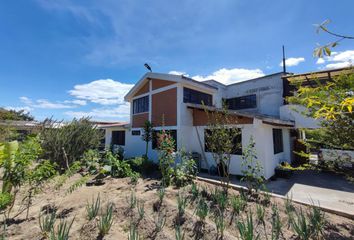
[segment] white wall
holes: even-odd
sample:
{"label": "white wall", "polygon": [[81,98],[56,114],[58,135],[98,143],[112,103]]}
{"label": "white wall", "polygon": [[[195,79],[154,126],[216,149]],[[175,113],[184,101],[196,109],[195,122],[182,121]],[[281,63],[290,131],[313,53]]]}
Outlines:
{"label": "white wall", "polygon": [[281,78],[282,73],[267,76],[253,80],[241,82],[227,86],[225,92],[225,98],[230,98],[243,96],[255,94],[257,95],[257,108],[253,109],[244,109],[244,111],[251,111],[273,116],[279,116],[279,107],[283,105],[283,82]]}
{"label": "white wall", "polygon": [[307,109],[303,106],[298,105],[294,105],[288,104],[290,105],[284,105],[280,107],[280,118],[284,120],[288,120],[296,122],[295,123],[295,128],[320,128],[320,121],[313,118],[307,117],[301,113]]}

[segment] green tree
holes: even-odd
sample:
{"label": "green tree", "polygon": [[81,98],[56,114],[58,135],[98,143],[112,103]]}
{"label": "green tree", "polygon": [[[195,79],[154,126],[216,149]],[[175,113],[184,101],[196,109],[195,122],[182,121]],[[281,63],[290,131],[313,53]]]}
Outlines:
{"label": "green tree", "polygon": [[306,116],[318,119],[322,127],[320,130],[314,130],[318,133],[316,135],[322,143],[333,148],[346,149],[354,149],[354,130],[353,126],[354,118],[353,108],[354,102],[354,69],[352,68],[350,74],[343,74],[325,82],[326,83],[321,83],[315,79],[310,79],[317,82],[314,86],[305,86],[300,82],[295,83],[297,90],[294,96],[288,98],[288,101],[293,104],[297,104],[306,107],[306,110],[301,113]]}
{"label": "green tree", "polygon": [[168,186],[171,184],[172,176],[174,172],[173,164],[175,163],[174,150],[175,152],[175,142],[173,138],[169,132],[163,129],[158,135],[158,139],[159,159],[159,166],[162,176],[162,182],[163,186]]}
{"label": "green tree", "polygon": [[7,110],[3,108],[0,107],[0,120],[7,120],[24,121],[33,121],[34,119],[34,117],[30,115],[31,114],[23,110],[15,111],[17,110]]}
{"label": "green tree", "polygon": [[145,157],[147,160],[148,158],[148,146],[150,141],[152,140],[153,126],[151,122],[147,120],[148,121],[145,121],[143,129],[142,140],[147,143],[146,144]]}

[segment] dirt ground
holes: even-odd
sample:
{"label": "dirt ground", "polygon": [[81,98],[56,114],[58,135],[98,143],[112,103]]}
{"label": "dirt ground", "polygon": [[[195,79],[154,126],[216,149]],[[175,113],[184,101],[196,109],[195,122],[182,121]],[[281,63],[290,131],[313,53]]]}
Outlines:
{"label": "dirt ground", "polygon": [[[70,232],[70,239],[98,239],[97,218],[88,222],[85,206],[100,194],[102,206],[106,206],[109,202],[114,204],[114,221],[111,229],[104,239],[128,239],[131,215],[136,218],[138,214],[135,208],[132,213],[128,207],[132,186],[129,178],[119,179],[107,178],[103,186],[83,186],[68,194],[67,189],[81,176],[77,174],[72,177],[58,190],[54,189],[55,181],[49,184],[34,198],[33,205],[30,210],[30,218],[26,222],[24,213],[17,217],[16,221],[8,222],[7,231],[7,239],[43,239],[38,222],[39,215],[43,206],[51,206],[57,209],[58,218],[75,219]],[[153,208],[154,203],[158,201],[157,189],[159,188],[159,181],[155,179],[139,179],[138,183],[135,188],[137,200],[145,202],[145,215],[138,225],[138,231],[141,239],[175,239],[175,224],[177,213],[177,202],[176,197],[179,191],[184,191],[186,195],[190,195],[188,186],[183,189],[167,188],[164,200],[160,211],[166,215],[166,223],[162,231],[155,233],[155,222],[158,214]],[[210,213],[206,220],[206,223],[202,226],[195,215],[195,203],[188,202],[182,228],[185,233],[185,239],[217,239],[215,224]],[[325,216],[327,223],[324,232],[323,239],[354,239],[354,221],[327,212]],[[236,225],[237,219],[245,218],[247,212],[252,211],[256,223],[256,203],[248,202],[246,210],[238,216],[231,222],[231,209],[227,209],[226,227],[224,239],[239,239],[239,234]],[[295,234],[287,226],[287,218],[284,212],[284,201],[273,197],[270,205],[277,204],[280,211],[281,220],[284,225],[282,229],[283,233],[282,239],[296,239]],[[271,225],[271,206],[267,206],[266,211],[266,228],[270,237]],[[256,224],[255,232],[262,234],[260,238],[265,240],[263,226]],[[195,181],[199,186],[203,186],[211,192],[214,186],[201,182]],[[231,194],[240,194],[236,191],[231,190]],[[301,206],[295,205],[296,209]],[[15,213],[18,206],[15,206]]]}

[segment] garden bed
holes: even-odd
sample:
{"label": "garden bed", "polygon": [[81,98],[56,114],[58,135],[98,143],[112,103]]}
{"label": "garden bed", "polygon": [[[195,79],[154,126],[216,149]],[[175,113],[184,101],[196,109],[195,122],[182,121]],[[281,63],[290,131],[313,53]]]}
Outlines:
{"label": "garden bed", "polygon": [[[70,220],[75,218],[70,232],[70,239],[97,239],[99,234],[97,226],[98,217],[90,221],[87,218],[86,205],[100,194],[102,209],[110,202],[114,204],[113,225],[104,239],[128,239],[131,223],[131,217],[135,223],[138,217],[138,211],[136,207],[129,209],[130,199],[133,187],[130,183],[130,178],[116,179],[107,177],[103,186],[83,186],[69,193],[68,189],[81,177],[78,173],[72,177],[59,189],[54,188],[57,181],[53,181],[45,187],[43,191],[34,198],[33,205],[30,210],[30,217],[28,221],[23,221],[25,213],[19,216],[16,221],[8,223],[7,229],[8,239],[43,239],[38,223],[38,219],[41,208],[46,205],[57,209],[57,216]],[[210,211],[203,224],[196,215],[195,210],[198,200],[192,201],[191,186],[179,189],[171,187],[167,188],[159,211],[166,217],[166,221],[161,231],[156,233],[156,222],[158,214],[153,207],[158,201],[158,190],[160,186],[160,181],[155,179],[139,179],[134,191],[138,202],[144,202],[145,215],[136,226],[141,239],[175,239],[175,226],[177,219],[177,197],[179,192],[183,192],[188,200],[180,230],[185,233],[185,239],[218,239],[214,220],[211,213],[215,208],[212,198],[215,186],[204,182],[195,181],[200,191],[204,190],[204,195]],[[232,214],[232,209],[229,204],[225,212],[225,230],[224,239],[239,239],[239,231],[236,223],[246,219],[247,214],[252,213],[255,230],[255,234],[260,234],[260,239],[265,239],[264,229],[266,229],[269,240],[272,227],[272,206],[276,205],[282,225],[282,235],[280,239],[297,239],[294,231],[287,226],[288,217],[285,213],[284,199],[270,198],[271,203],[265,206],[265,227],[257,219],[257,203],[252,200],[248,201],[244,210],[239,214]],[[323,230],[323,239],[351,239],[354,234],[354,221],[331,213],[325,213],[326,224]],[[229,198],[240,195],[238,191],[230,190]],[[305,209],[303,205],[293,204],[296,210]],[[14,211],[20,206],[16,205]]]}

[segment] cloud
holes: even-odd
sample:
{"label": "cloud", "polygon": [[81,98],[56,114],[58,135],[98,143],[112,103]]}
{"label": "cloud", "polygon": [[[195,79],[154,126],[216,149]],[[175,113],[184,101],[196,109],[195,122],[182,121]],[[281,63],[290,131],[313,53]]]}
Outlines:
{"label": "cloud", "polygon": [[52,102],[46,99],[39,99],[34,101],[28,97],[22,96],[21,98],[20,96],[20,101],[26,105],[31,108],[53,109],[61,109],[74,108],[78,106],[76,105],[69,104],[58,102]]}
{"label": "cloud", "polygon": [[251,69],[237,68],[229,69],[223,68],[216,71],[209,75],[205,76],[198,75],[191,77],[194,79],[198,81],[203,81],[212,79],[220,82],[224,84],[230,84],[243,81],[246,80],[264,76],[265,75],[263,71],[259,69]]}
{"label": "cloud", "polygon": [[[287,58],[285,61],[286,66],[290,67],[292,66],[296,66],[300,64],[300,63],[305,61],[305,58],[301,57],[297,57],[299,58]],[[283,67],[281,66],[283,66],[283,62],[280,62],[279,66]]]}
{"label": "cloud", "polygon": [[352,66],[354,61],[354,50],[345,50],[347,51],[339,52],[332,52],[331,56],[326,56],[322,58],[319,58],[316,63],[319,64],[326,64],[324,67],[324,68],[329,69],[340,68]]}
{"label": "cloud", "polygon": [[169,71],[168,73],[174,75],[183,75],[187,77],[190,75],[186,74],[186,72],[171,70],[173,71]]}
{"label": "cloud", "polygon": [[103,105],[124,104],[124,97],[128,92],[134,85],[130,84],[123,83],[109,79],[99,79],[101,80],[96,80],[86,84],[75,85],[73,90],[68,91],[70,95],[81,100],[86,100],[95,103]]}
{"label": "cloud", "polygon": [[127,121],[129,120],[130,112],[130,108],[129,103],[124,103],[126,104],[122,104],[117,107],[107,108],[109,107],[99,108],[95,108],[89,111],[68,111],[64,114],[74,118],[88,117],[92,117],[94,119],[105,119],[109,118],[111,119]]}
{"label": "cloud", "polygon": [[6,106],[5,109],[8,110],[23,111],[26,113],[28,113],[33,110],[33,108],[26,106],[18,107]]}
{"label": "cloud", "polygon": [[87,101],[83,100],[67,100],[63,102],[66,103],[70,103],[78,105],[83,106],[87,105]]}

